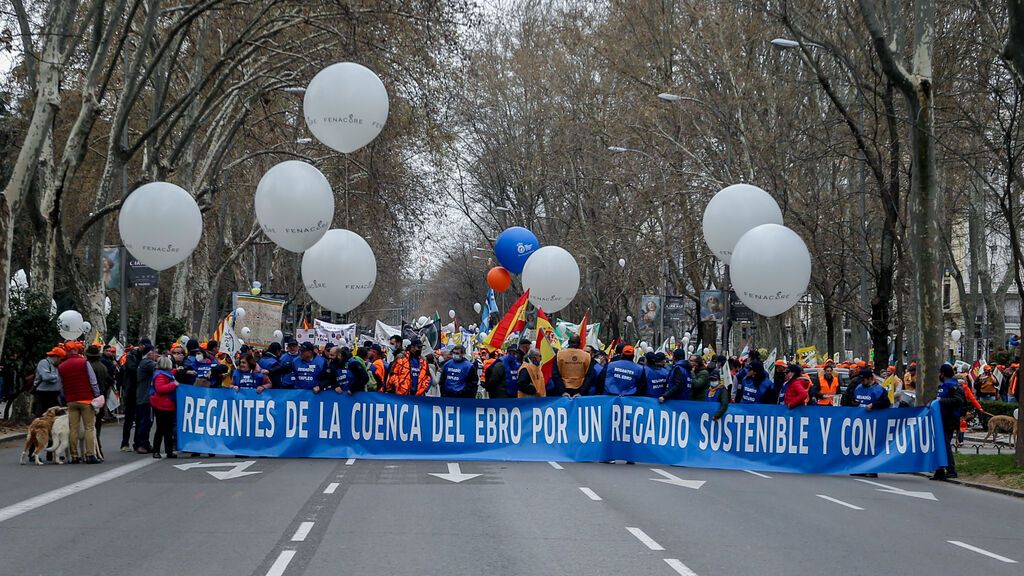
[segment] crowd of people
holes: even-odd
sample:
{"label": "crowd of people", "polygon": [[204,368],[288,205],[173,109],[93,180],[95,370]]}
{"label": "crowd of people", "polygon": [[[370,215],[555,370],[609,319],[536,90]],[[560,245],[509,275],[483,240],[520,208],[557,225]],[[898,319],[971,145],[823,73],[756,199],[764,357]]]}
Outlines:
{"label": "crowd of people", "polygon": [[[418,337],[407,341],[396,335],[385,345],[370,340],[353,346],[327,344],[321,347],[289,337],[260,349],[243,346],[235,354],[222,354],[216,341],[201,343],[193,339],[159,350],[145,337],[118,358],[113,347],[89,346],[81,359],[82,344],[74,341],[53,349],[37,366],[35,393],[37,415],[59,403],[85,403],[116,390],[124,410],[121,451],[177,458],[175,438],[175,389],[181,385],[255,390],[288,389],[352,394],[370,391],[403,395],[467,398],[577,397],[598,395],[651,397],[662,403],[668,400],[707,401],[718,405],[712,418],[719,420],[733,404],[780,404],[794,410],[804,405],[861,407],[869,411],[916,405],[916,364],[910,364],[901,378],[893,365],[878,377],[866,362],[836,364],[831,360],[812,368],[779,360],[765,364],[757,350],[739,358],[713,354],[707,358],[679,349],[638,355],[632,345],[621,344],[608,351],[582,344],[576,335],[543,366],[541,353],[528,338],[515,341],[504,350],[470,349],[460,345],[430,351]],[[985,366],[968,384],[948,363],[941,367],[939,396],[951,466],[935,473],[937,479],[955,477],[950,443],[958,431],[962,411],[969,404],[984,413],[978,401],[1012,397],[1016,392],[1016,371],[994,378],[992,367]],[[101,408],[94,419],[92,411],[77,407],[72,413],[89,431],[100,428],[106,409]],[[77,442],[72,442],[72,462],[78,461]]]}

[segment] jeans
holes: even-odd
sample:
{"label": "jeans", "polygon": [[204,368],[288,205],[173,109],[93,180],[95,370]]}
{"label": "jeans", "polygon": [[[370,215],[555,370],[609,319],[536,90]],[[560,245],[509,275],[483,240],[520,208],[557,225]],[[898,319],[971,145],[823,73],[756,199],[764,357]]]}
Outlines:
{"label": "jeans", "polygon": [[95,455],[95,446],[94,442],[95,430],[95,412],[91,404],[86,402],[73,402],[68,404],[68,412],[70,432],[70,453],[72,460],[78,458],[79,436],[79,430],[80,422],[84,423],[86,452],[89,456]]}
{"label": "jeans", "polygon": [[135,432],[133,448],[149,450],[151,445],[149,438],[152,422],[152,413],[150,404],[148,402],[135,405]]}
{"label": "jeans", "polygon": [[979,401],[993,401],[997,400],[997,399],[996,395],[992,394],[981,394],[977,397]]}
{"label": "jeans", "polygon": [[176,412],[173,410],[162,410],[153,408],[153,411],[155,416],[156,426],[153,443],[153,452],[160,453],[160,448],[161,440],[163,440],[165,453],[170,454],[174,452],[176,448],[176,433],[175,429],[176,421]]}
{"label": "jeans", "polygon": [[136,407],[134,386],[126,386],[122,398],[122,405],[124,416],[122,436],[121,447],[127,447],[130,443],[132,428],[135,422]]}

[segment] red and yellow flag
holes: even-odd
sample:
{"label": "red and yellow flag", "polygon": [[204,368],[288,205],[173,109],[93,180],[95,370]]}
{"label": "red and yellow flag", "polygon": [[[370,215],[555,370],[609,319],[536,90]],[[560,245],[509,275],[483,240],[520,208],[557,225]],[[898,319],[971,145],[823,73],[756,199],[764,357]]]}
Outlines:
{"label": "red and yellow flag", "polygon": [[589,313],[589,309],[587,309],[581,322],[579,326],[579,334],[581,345],[581,347],[587,345],[587,328]]}
{"label": "red and yellow flag", "polygon": [[551,379],[556,355],[548,336],[550,333],[540,326],[540,322],[538,319],[537,340],[537,347],[541,354],[541,362],[540,366],[544,379],[545,383]]}
{"label": "red and yellow flag", "polygon": [[[546,338],[553,349],[557,351],[561,348],[561,345],[557,338],[553,338],[554,331],[553,327],[543,310],[538,308],[537,317],[537,329],[538,333],[542,330],[547,338]],[[538,349],[540,348],[538,344]]]}
{"label": "red and yellow flag", "polygon": [[529,293],[529,288],[514,303],[498,324],[494,328],[487,337],[484,342],[485,346],[491,350],[496,350],[500,349],[508,335],[515,331],[515,327],[519,326],[520,333],[525,325],[525,316]]}
{"label": "red and yellow flag", "polygon": [[225,316],[218,325],[213,334],[211,340],[217,341],[219,343],[221,342],[225,329],[232,316],[233,312]]}

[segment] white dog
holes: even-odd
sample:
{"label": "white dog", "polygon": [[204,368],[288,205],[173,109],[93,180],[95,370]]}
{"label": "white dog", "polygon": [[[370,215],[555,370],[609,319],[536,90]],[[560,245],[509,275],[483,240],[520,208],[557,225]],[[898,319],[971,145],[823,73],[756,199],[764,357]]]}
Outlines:
{"label": "white dog", "polygon": [[[69,461],[70,433],[70,428],[68,415],[64,414],[56,418],[51,431],[52,445],[46,450],[54,453],[54,457],[57,463],[62,464]],[[89,454],[85,454],[85,430],[84,423],[79,422],[79,453],[88,458]],[[95,428],[92,432],[93,437],[92,439],[95,450],[94,456],[101,461],[104,459],[95,435]]]}

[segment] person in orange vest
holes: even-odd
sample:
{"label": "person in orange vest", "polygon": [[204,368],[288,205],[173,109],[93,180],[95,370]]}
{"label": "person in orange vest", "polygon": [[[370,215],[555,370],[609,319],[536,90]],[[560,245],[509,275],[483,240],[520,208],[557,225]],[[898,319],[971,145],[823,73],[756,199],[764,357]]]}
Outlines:
{"label": "person in orange vest", "polygon": [[581,338],[577,335],[572,335],[569,339],[567,348],[559,350],[556,354],[552,373],[553,389],[567,397],[576,397],[584,393],[587,376],[591,366],[591,354],[581,349]]}
{"label": "person in orange vest", "polygon": [[391,390],[400,395],[409,395],[424,396],[431,385],[431,379],[427,361],[422,356],[422,344],[419,338],[412,338],[408,346],[405,355],[396,359],[392,365],[391,372],[388,381],[387,389]]}
{"label": "person in orange vest", "polygon": [[986,401],[993,401],[998,399],[998,384],[993,374],[992,366],[985,364],[982,375],[978,378],[976,383],[977,387],[978,399]]}
{"label": "person in orange vest", "polygon": [[832,406],[834,397],[839,391],[839,378],[834,372],[834,362],[831,360],[827,360],[823,368],[819,371],[816,381],[812,385],[809,393],[811,402],[823,406]]}
{"label": "person in orange vest", "polygon": [[517,398],[530,397],[546,397],[546,382],[540,366],[541,355],[540,351],[534,348],[529,351],[526,359],[519,369],[517,376]]}

